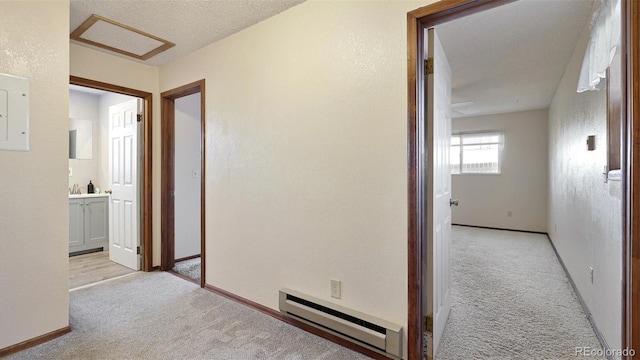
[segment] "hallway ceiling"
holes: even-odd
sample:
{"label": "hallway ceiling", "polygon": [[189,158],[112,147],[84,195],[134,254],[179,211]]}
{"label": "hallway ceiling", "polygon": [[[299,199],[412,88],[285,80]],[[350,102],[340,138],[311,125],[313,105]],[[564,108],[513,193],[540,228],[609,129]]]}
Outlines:
{"label": "hallway ceiling", "polygon": [[583,30],[588,26],[593,1],[581,0],[520,0],[503,6],[436,26],[436,30],[451,66],[453,79],[452,88],[453,117],[473,116],[548,108],[552,98]]}
{"label": "hallway ceiling", "polygon": [[[158,1],[143,0],[70,0],[70,34],[92,15],[96,14],[169,41],[175,43],[175,46],[145,61],[136,59],[75,41],[75,43],[146,64],[158,66],[179,58],[253,25],[303,2],[304,0],[165,0]],[[102,38],[117,42],[122,39],[122,35],[115,26],[101,34]],[[129,44],[122,44],[122,48],[127,48]]]}
{"label": "hallway ceiling", "polygon": [[[453,71],[453,117],[472,116],[547,108],[582,32],[587,26],[593,4],[593,0],[520,0],[484,12],[438,25],[437,30]],[[71,0],[70,34],[92,15],[96,14],[172,42],[176,45],[144,61],[126,57],[131,60],[158,66],[179,58],[299,4],[306,0],[140,0]],[[122,41],[115,32],[102,37]],[[120,56],[126,56],[93,47],[98,50]],[[133,44],[121,44],[125,49]],[[93,46],[75,42],[83,46]]]}

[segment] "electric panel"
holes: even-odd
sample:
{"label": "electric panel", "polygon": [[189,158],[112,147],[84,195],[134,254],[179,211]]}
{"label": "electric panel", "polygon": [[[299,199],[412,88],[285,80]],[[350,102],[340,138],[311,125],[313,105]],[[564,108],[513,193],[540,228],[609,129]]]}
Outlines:
{"label": "electric panel", "polygon": [[6,74],[0,74],[0,150],[25,151],[29,151],[29,84],[28,79]]}

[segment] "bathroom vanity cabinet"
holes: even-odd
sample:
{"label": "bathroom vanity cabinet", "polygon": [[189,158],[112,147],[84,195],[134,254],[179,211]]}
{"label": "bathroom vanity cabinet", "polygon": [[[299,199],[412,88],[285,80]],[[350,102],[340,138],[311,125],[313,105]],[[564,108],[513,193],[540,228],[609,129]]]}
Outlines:
{"label": "bathroom vanity cabinet", "polygon": [[69,253],[79,252],[101,248],[108,250],[109,243],[108,230],[108,195],[89,194],[84,196],[78,195],[70,195],[69,200]]}

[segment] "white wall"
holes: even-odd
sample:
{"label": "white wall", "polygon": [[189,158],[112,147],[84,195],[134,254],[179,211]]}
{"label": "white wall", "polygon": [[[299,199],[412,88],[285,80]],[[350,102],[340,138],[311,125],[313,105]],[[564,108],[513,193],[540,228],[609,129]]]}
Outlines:
{"label": "white wall", "polygon": [[[161,68],[161,92],[204,78],[206,82],[206,249],[208,283],[274,309],[278,308],[278,290],[285,286],[401,324],[406,328],[407,316],[407,47],[407,12],[424,5],[429,1],[348,2],[334,1],[308,1]],[[330,297],[331,278],[342,280],[342,301]]]}
{"label": "white wall", "polygon": [[0,265],[0,349],[68,326],[68,188],[68,126],[69,110],[68,96],[69,60],[69,1],[0,1],[0,72],[29,78],[30,92],[30,150],[26,152],[0,151],[0,253],[2,257]]}
{"label": "white wall", "polygon": [[161,123],[160,108],[160,96],[158,91],[159,77],[159,68],[128,60],[75,44],[69,44],[69,50],[71,75],[153,93],[152,135],[153,153],[153,207],[153,214],[152,218],[153,226],[153,266],[160,265],[160,182],[161,157],[160,138]]}
{"label": "white wall", "polygon": [[69,118],[91,121],[92,125],[92,159],[69,159],[68,165],[72,170],[72,175],[68,179],[70,189],[77,183],[80,187],[82,194],[87,193],[87,185],[91,179],[94,186],[97,186],[98,171],[100,164],[100,129],[98,109],[100,95],[71,90],[69,92]]}
{"label": "white wall", "polygon": [[201,254],[201,236],[200,232],[201,226],[200,212],[201,190],[201,108],[200,93],[190,95],[176,99],[175,104],[175,193],[174,203],[175,223],[175,259]]}
{"label": "white wall", "polygon": [[[597,326],[604,336],[610,347],[617,349],[621,347],[621,269],[622,257],[621,182],[604,183],[603,168],[607,163],[606,140],[606,90],[576,94],[578,76],[589,34],[585,32],[575,51],[552,101],[549,112],[549,233],[572,278],[590,310]],[[586,151],[586,141],[588,135],[596,135],[596,151]],[[591,284],[589,267],[594,267],[594,278]]]}
{"label": "white wall", "polygon": [[[506,229],[547,232],[547,163],[548,159],[547,134],[547,109],[512,113],[452,119],[452,132],[463,132],[485,130],[504,130],[504,144],[501,171],[501,175],[452,175],[452,197],[460,200],[460,205],[452,208],[453,223],[458,224],[493,227]],[[508,216],[508,211],[512,211],[512,217]]]}

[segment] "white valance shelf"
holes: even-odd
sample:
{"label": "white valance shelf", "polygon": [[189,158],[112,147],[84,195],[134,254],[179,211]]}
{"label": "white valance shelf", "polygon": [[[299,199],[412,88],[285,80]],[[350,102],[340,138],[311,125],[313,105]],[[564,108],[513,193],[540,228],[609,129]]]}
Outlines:
{"label": "white valance shelf", "polygon": [[601,79],[606,78],[606,71],[614,57],[617,48],[621,42],[621,15],[620,0],[601,0],[598,9],[592,14],[590,23],[591,37],[585,53],[577,89],[578,93],[594,90],[599,90],[601,87]]}

